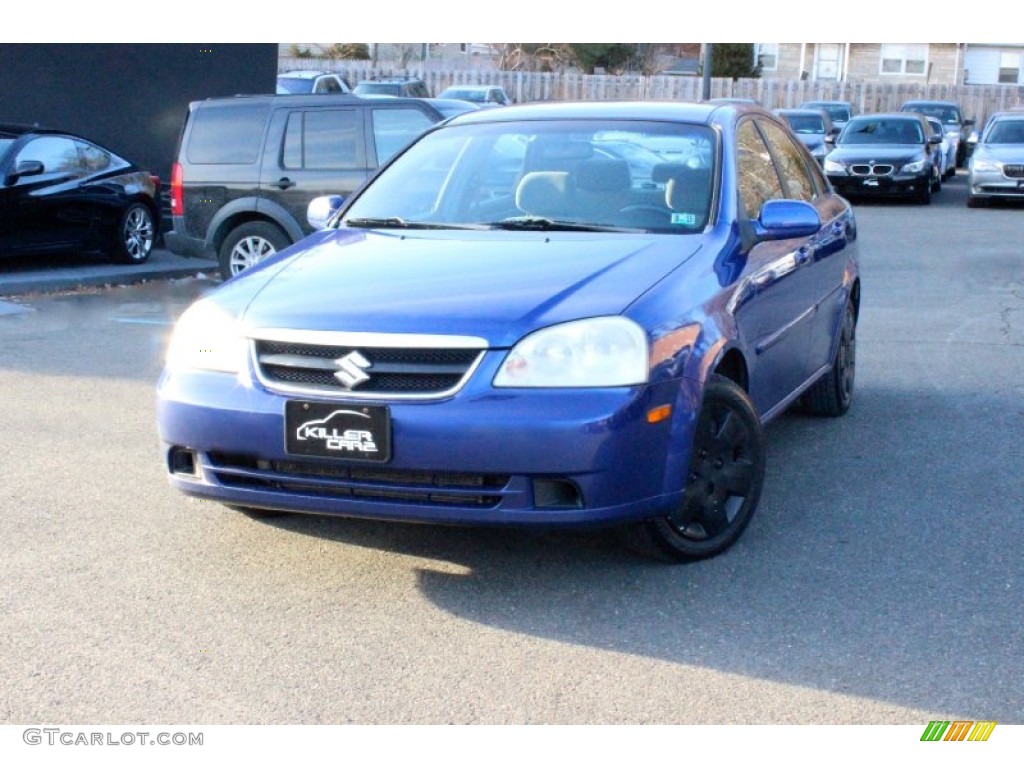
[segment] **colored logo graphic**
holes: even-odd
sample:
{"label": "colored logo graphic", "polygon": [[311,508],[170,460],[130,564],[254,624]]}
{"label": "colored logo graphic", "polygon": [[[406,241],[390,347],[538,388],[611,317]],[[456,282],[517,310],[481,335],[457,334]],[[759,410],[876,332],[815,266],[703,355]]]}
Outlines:
{"label": "colored logo graphic", "polygon": [[987,741],[997,724],[997,721],[931,721],[926,728],[920,740],[925,741]]}

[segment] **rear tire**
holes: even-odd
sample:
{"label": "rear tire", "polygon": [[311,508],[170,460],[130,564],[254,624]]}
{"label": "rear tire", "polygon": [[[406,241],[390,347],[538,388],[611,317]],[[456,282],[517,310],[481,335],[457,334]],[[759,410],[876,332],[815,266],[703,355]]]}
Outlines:
{"label": "rear tire", "polygon": [[291,242],[286,234],[276,225],[263,221],[249,221],[238,226],[230,232],[221,245],[219,252],[219,260],[221,275],[226,280],[289,246]]}
{"label": "rear tire", "polygon": [[113,245],[111,254],[118,262],[130,264],[140,264],[145,262],[151,254],[156,237],[155,219],[151,210],[144,202],[133,202],[125,211],[120,218],[116,232],[116,240]]}
{"label": "rear tire", "polygon": [[856,317],[853,305],[848,301],[845,312],[839,342],[834,353],[831,370],[811,386],[802,397],[802,404],[808,413],[819,416],[836,417],[843,415],[849,410],[853,396],[856,360]]}

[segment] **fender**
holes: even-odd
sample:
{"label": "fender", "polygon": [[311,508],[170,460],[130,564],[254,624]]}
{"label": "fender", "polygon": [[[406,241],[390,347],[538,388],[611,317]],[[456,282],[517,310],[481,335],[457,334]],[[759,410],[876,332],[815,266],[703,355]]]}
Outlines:
{"label": "fender", "polygon": [[306,234],[291,214],[281,206],[255,196],[249,196],[231,201],[220,209],[209,224],[205,240],[206,247],[216,253],[232,226],[228,224],[230,220],[241,215],[247,220],[266,220],[280,227],[294,243],[302,239]]}

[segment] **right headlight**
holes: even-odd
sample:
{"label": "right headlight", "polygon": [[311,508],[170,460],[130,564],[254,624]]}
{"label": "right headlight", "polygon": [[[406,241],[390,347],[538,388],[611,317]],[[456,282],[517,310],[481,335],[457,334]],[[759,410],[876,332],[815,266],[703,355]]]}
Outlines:
{"label": "right headlight", "polygon": [[621,316],[593,318],[566,323],[539,330],[522,339],[507,355],[493,381],[494,387],[610,387],[642,384],[648,380],[649,352],[646,332],[634,322]]}
{"label": "right headlight", "polygon": [[842,164],[838,162],[830,160],[826,158],[823,164],[823,169],[826,173],[843,174],[847,173],[846,167]]}
{"label": "right headlight", "polygon": [[176,324],[168,350],[166,360],[167,367],[174,369],[187,368],[234,373],[240,372],[246,364],[247,344],[236,318],[208,298],[195,303],[186,310]]}

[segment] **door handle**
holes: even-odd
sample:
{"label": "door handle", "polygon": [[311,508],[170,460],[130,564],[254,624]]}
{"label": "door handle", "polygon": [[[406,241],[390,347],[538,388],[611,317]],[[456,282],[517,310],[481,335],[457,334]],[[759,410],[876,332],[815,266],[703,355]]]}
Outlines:
{"label": "door handle", "polygon": [[282,177],[276,182],[276,186],[281,190],[285,190],[294,186],[296,186],[296,182],[287,177]]}

